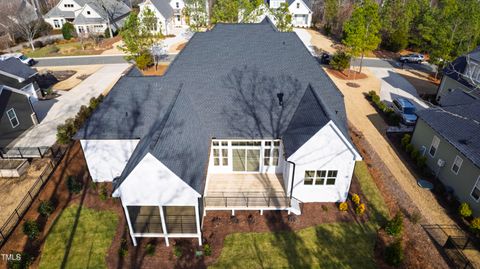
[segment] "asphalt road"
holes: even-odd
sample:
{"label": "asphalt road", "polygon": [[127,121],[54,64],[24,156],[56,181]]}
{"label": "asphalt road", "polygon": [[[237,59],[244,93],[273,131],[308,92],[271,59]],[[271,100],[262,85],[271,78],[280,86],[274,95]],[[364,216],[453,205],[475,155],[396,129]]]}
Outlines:
{"label": "asphalt road", "polygon": [[[363,66],[379,68],[390,68],[394,67],[397,68],[401,67],[401,63],[395,59],[388,59],[368,58],[364,58],[363,62]],[[404,66],[405,69],[412,69],[430,73],[434,73],[436,69],[436,67],[435,66],[425,62],[421,64],[411,63],[405,63]],[[353,66],[359,66],[360,62],[360,59],[354,59],[352,63]]]}
{"label": "asphalt road", "polygon": [[[95,56],[74,56],[62,57],[40,58],[35,59],[37,62],[34,67],[55,66],[70,66],[81,65],[112,64],[127,63],[123,55],[109,55],[105,56],[101,55]],[[176,54],[167,54],[159,61],[164,62],[171,62],[175,58]]]}

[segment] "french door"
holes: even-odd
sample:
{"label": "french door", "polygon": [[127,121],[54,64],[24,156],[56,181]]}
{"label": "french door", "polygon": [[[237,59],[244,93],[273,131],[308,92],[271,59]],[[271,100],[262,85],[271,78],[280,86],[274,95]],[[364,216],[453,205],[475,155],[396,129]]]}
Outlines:
{"label": "french door", "polygon": [[233,155],[233,171],[240,172],[259,172],[260,168],[260,149],[259,149],[236,148],[232,149]]}

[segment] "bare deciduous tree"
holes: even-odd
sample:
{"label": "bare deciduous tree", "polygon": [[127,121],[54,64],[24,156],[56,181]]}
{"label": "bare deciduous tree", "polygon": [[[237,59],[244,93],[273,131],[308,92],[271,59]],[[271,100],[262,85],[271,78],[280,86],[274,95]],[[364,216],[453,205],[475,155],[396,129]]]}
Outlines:
{"label": "bare deciduous tree", "polygon": [[35,50],[34,44],[33,44],[35,36],[39,33],[42,25],[42,19],[38,16],[37,12],[33,6],[28,3],[29,6],[20,8],[21,7],[19,2],[11,2],[3,4],[1,17],[4,19],[5,23],[12,33],[13,35],[17,35],[28,41],[32,49]]}

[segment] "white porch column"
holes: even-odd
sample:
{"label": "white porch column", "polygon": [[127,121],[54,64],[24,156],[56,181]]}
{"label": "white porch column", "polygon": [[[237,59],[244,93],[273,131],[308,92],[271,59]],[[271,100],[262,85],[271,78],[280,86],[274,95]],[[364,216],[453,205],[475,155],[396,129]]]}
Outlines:
{"label": "white porch column", "polygon": [[199,242],[199,246],[202,246],[202,236],[200,226],[200,221],[199,210],[198,201],[197,204],[195,206],[195,211],[196,223],[198,238]]}
{"label": "white porch column", "polygon": [[131,224],[130,217],[128,211],[127,206],[123,205],[124,212],[126,217],[129,230],[130,235],[134,246],[137,246],[137,242],[135,237],[134,236],[134,232]]}
{"label": "white porch column", "polygon": [[166,244],[167,248],[169,246],[169,242],[167,229],[165,219],[163,210],[163,206],[160,205],[159,207],[161,220],[162,225],[162,229],[163,231]]}

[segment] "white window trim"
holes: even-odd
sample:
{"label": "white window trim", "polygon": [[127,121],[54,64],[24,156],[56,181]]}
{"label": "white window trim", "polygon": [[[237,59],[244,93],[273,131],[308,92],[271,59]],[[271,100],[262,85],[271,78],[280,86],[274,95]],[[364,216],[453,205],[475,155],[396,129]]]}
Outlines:
{"label": "white window trim", "polygon": [[[434,135],[432,139],[432,142],[429,148],[429,154],[431,157],[435,157],[436,154],[438,150],[440,142],[440,139],[436,136]],[[433,155],[431,154],[430,153],[433,146],[434,148],[434,144],[436,144],[435,147],[435,151]]]}
{"label": "white window trim", "polygon": [[[8,110],[7,111],[6,113],[12,127],[13,128],[19,127],[20,123],[16,114],[14,108],[12,108]],[[13,112],[14,116],[15,117],[10,117],[9,113],[10,111]],[[15,126],[12,121],[14,119],[16,119],[17,123]]]}
{"label": "white window trim", "polygon": [[[304,186],[335,186],[337,182],[338,176],[338,170],[330,170],[322,169],[320,170],[305,170],[304,173]],[[308,171],[312,171],[314,172],[314,176],[312,178],[312,184],[305,184],[305,173]],[[333,184],[327,184],[328,179],[333,177],[329,177],[328,174],[331,171],[336,171],[337,173],[337,175],[335,177],[335,183]],[[323,184],[316,184],[317,178],[317,172],[320,171],[325,171],[325,177],[318,177],[318,179],[324,179],[324,180]]]}
{"label": "white window trim", "polygon": [[[479,199],[475,199],[472,194],[474,190],[477,186],[478,183],[480,179],[480,177],[479,175],[473,187],[470,192],[470,196],[474,201],[478,203],[480,201],[480,197]],[[480,190],[480,187],[477,188]]]}
{"label": "white window trim", "polygon": [[[458,175],[458,174],[461,168],[463,161],[463,159],[457,155],[455,158],[454,162],[452,164],[451,169],[452,173],[456,174],[454,175]],[[454,167],[457,162],[458,161],[460,162],[457,164],[458,168],[459,169],[455,172],[453,168],[454,168]]]}

